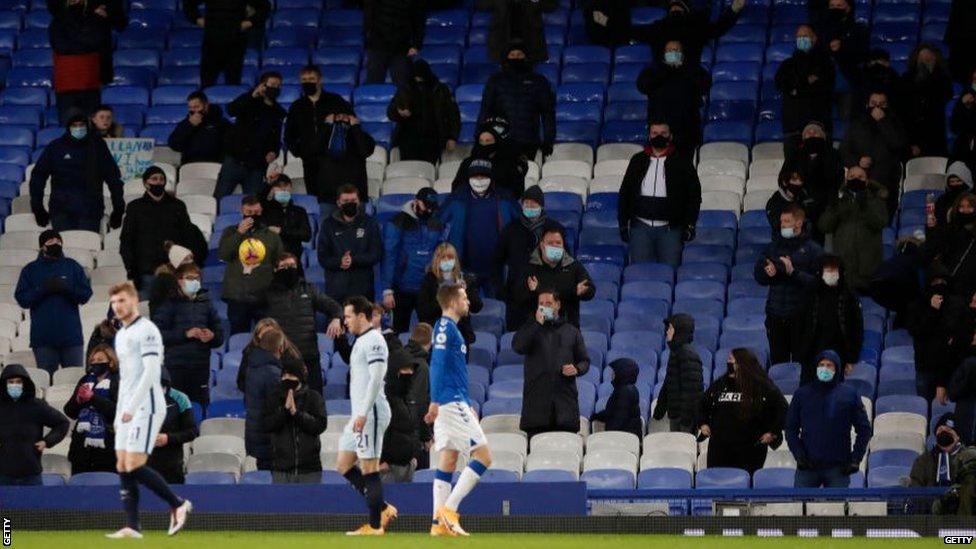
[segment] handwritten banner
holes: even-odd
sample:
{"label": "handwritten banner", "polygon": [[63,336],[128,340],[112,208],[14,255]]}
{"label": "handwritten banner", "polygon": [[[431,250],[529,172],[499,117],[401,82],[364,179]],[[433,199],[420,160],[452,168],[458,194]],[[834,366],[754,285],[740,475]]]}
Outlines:
{"label": "handwritten banner", "polygon": [[151,138],[111,138],[105,140],[111,153],[121,172],[123,181],[135,178],[141,178],[143,172],[153,164],[153,156],[155,141]]}

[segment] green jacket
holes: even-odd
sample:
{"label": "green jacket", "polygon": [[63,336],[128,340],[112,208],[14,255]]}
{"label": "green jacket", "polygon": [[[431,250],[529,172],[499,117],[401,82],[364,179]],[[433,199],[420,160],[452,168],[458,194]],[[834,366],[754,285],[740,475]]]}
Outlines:
{"label": "green jacket", "polygon": [[[282,241],[277,234],[264,227],[256,229],[245,235],[238,233],[237,226],[226,227],[221,236],[218,249],[218,257],[227,264],[224,275],[221,298],[229,300],[251,303],[260,303],[264,301],[265,294],[273,278],[273,272],[279,258],[283,251]],[[253,266],[246,266],[241,258],[241,245],[248,238],[255,239],[261,242],[266,250],[260,261],[255,257]]]}
{"label": "green jacket", "polygon": [[[976,474],[963,474],[962,478],[956,478],[962,468],[972,471],[976,465],[976,447],[963,447],[950,457],[949,465],[950,471],[950,478],[953,485],[959,485],[959,493],[960,497],[958,515],[972,516],[974,512],[974,500],[976,500]],[[930,451],[923,452],[914,462],[910,474],[910,487],[934,487],[936,481],[939,452]]]}
{"label": "green jacket", "polygon": [[833,235],[833,250],[843,261],[846,281],[850,287],[861,290],[867,287],[871,276],[883,260],[882,231],[888,223],[888,214],[886,204],[887,192],[881,184],[870,180],[866,190],[856,194],[849,190],[846,183],[841,187],[839,195],[826,209],[817,224],[821,232]]}

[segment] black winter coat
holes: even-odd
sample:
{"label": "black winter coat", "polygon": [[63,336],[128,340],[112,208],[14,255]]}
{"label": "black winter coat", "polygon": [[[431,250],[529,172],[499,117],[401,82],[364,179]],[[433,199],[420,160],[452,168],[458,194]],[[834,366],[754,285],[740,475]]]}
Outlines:
{"label": "black winter coat", "polygon": [[[41,453],[36,450],[35,444],[43,440],[48,448],[55,447],[66,435],[69,428],[69,421],[64,415],[37,397],[36,388],[23,366],[11,363],[0,372],[0,386],[4,387],[0,394],[0,475],[15,477],[24,477],[42,474]],[[15,401],[8,395],[6,387],[8,378],[21,377],[24,385],[22,397]],[[44,427],[50,428],[48,434],[44,434]]]}
{"label": "black winter coat", "polygon": [[421,49],[424,38],[426,11],[421,0],[363,0],[363,26],[366,49],[405,55],[410,48]]}
{"label": "black winter coat", "polygon": [[515,40],[522,40],[526,57],[532,64],[548,61],[548,52],[544,29],[543,13],[548,13],[557,9],[558,5],[555,0],[476,0],[476,8],[482,11],[492,11],[492,16],[489,28],[487,43],[489,58],[492,62],[500,63],[505,60],[509,44]]}
{"label": "black winter coat", "polygon": [[680,314],[672,316],[669,322],[676,328],[672,341],[668,343],[669,355],[664,383],[658,396],[657,404],[653,411],[653,418],[659,420],[667,415],[671,419],[678,420],[681,426],[691,432],[697,427],[695,423],[700,415],[699,410],[703,392],[703,374],[701,358],[692,345],[694,334],[694,320],[690,315]]}
{"label": "black winter coat", "polygon": [[938,65],[933,72],[928,74],[919,63],[915,72],[908,71],[903,77],[902,89],[904,93],[901,117],[907,128],[911,128],[909,143],[920,148],[922,156],[945,156],[948,151],[946,136],[946,106],[953,95],[952,83],[949,74]]}
{"label": "black winter coat", "polygon": [[[701,206],[701,185],[697,172],[692,164],[684,157],[670,153],[665,161],[666,197],[669,226],[683,229],[696,226]],[[640,152],[631,157],[619,191],[618,224],[622,231],[626,230],[639,214],[638,204],[640,199],[643,180],[650,166],[650,155],[646,152]]]}
{"label": "black winter coat", "polygon": [[[339,187],[347,183],[355,185],[359,191],[360,199],[364,201],[368,194],[366,164],[366,160],[373,152],[376,146],[376,142],[359,124],[349,126],[346,135],[346,146],[345,153],[338,157],[333,157],[326,155],[325,147],[319,150],[318,164],[319,168],[317,184],[310,189],[316,194],[320,203],[335,203],[337,196],[336,192]],[[327,144],[332,134],[334,125],[320,119],[318,133]]]}
{"label": "black winter coat", "polygon": [[951,276],[952,293],[969,299],[976,290],[976,227],[965,228],[950,218],[950,222],[944,226],[926,230],[926,246],[935,257],[933,268],[941,270]]}
{"label": "black winter coat", "polygon": [[[784,133],[799,133],[809,121],[818,121],[830,127],[832,120],[831,113],[836,72],[830,56],[822,50],[816,49],[809,52],[795,51],[791,57],[783,61],[776,72],[775,78],[776,88],[782,93],[782,125]],[[809,77],[817,77],[813,83],[809,81]]]}
{"label": "black winter coat", "polygon": [[[592,300],[596,292],[596,284],[584,266],[565,251],[561,260],[557,265],[551,266],[542,259],[538,247],[531,255],[528,263],[524,270],[524,277],[516,287],[508,306],[520,308],[522,322],[532,319],[537,306],[539,290],[550,288],[557,292],[561,302],[561,316],[568,323],[578,328],[580,317],[580,302]],[[529,277],[535,277],[539,284],[534,292],[530,290],[527,282]],[[583,295],[577,295],[577,285],[584,281],[589,282]]]}
{"label": "black winter coat", "polygon": [[512,143],[524,145],[541,145],[543,149],[551,148],[555,140],[556,129],[555,112],[555,95],[552,86],[544,76],[528,71],[523,72],[511,69],[504,69],[490,77],[484,88],[478,121],[479,128],[490,117],[502,117],[510,122],[509,138]]}
{"label": "black winter coat", "polygon": [[711,84],[710,75],[697,62],[688,62],[677,68],[665,65],[647,67],[640,74],[637,81],[637,87],[640,92],[648,97],[648,121],[664,121],[668,123],[675,140],[681,150],[689,150],[701,143],[702,135],[701,109]]}
{"label": "black winter coat", "polygon": [[282,135],[281,129],[286,113],[278,103],[267,104],[263,97],[255,98],[249,90],[240,95],[227,106],[228,115],[237,118],[230,133],[228,151],[229,155],[245,165],[248,169],[265,171],[268,165],[265,157],[267,153],[279,153]]}
{"label": "black winter coat", "polygon": [[155,447],[147,463],[161,474],[168,483],[182,484],[184,480],[184,444],[191,442],[199,436],[199,429],[196,422],[191,403],[187,395],[170,387],[165,393],[166,413],[163,425],[159,434],[166,434],[168,438],[166,446]]}
{"label": "black winter coat", "polygon": [[113,424],[115,416],[118,397],[118,374],[109,374],[107,378],[110,384],[108,397],[99,396],[93,392],[90,400],[83,404],[78,403],[76,399],[79,387],[86,382],[85,376],[79,380],[71,397],[64,405],[63,412],[70,420],[78,420],[81,410],[89,407],[93,408],[103,417],[106,427],[106,432],[104,440],[105,448],[85,447],[86,431],[79,430],[76,422],[71,433],[71,441],[69,449],[68,458],[72,466],[72,474],[100,471],[115,472],[117,458],[115,453],[114,440],[115,433]]}
{"label": "black winter coat", "polygon": [[[47,0],[47,8],[53,17],[48,29],[52,47],[58,53],[84,53],[80,51],[65,51],[66,47],[84,45],[86,52],[89,44],[94,44],[100,56],[100,80],[103,85],[111,84],[114,78],[112,31],[122,32],[130,22],[121,1],[115,0],[107,0],[96,3],[84,3],[77,6],[68,6],[65,0]],[[107,17],[102,17],[93,11],[100,6],[105,6]]]}
{"label": "black winter coat", "polygon": [[257,347],[252,347],[245,350],[241,363],[238,379],[239,386],[243,381],[244,402],[246,411],[245,426],[245,445],[247,454],[261,461],[272,459],[270,436],[265,426],[265,404],[269,395],[280,387],[282,367],[281,360],[265,350]]}
{"label": "black winter coat", "polygon": [[957,430],[965,445],[973,445],[976,441],[976,358],[971,357],[965,360],[955,371],[948,387],[949,398],[956,403],[955,412],[957,424]]}
{"label": "black winter coat", "polygon": [[303,243],[312,239],[312,232],[309,217],[305,209],[291,201],[284,205],[271,198],[267,199],[269,193],[265,192],[262,211],[262,222],[269,227],[281,227],[279,235],[285,251],[297,257],[300,265],[304,250]]}
{"label": "black winter coat", "polygon": [[[354,114],[352,105],[339,95],[322,90],[318,101],[313,103],[309,97],[304,95],[291,104],[288,110],[284,133],[285,144],[292,154],[306,160],[313,160],[321,154],[325,147],[324,138],[320,132],[325,117],[331,114]],[[315,182],[306,182],[307,186]]]}
{"label": "black winter coat", "polygon": [[870,33],[865,25],[856,21],[853,10],[842,20],[833,19],[828,11],[814,26],[818,39],[818,43],[826,47],[835,39],[840,41],[840,49],[836,52],[831,50],[829,54],[838,67],[840,71],[849,82],[856,82],[858,73],[869,50]]}
{"label": "black winter coat", "polygon": [[418,436],[422,442],[429,442],[432,437],[432,425],[428,425],[424,420],[430,401],[430,390],[429,377],[430,377],[428,352],[412,341],[407,343],[404,348],[414,362],[414,374],[411,386],[411,390],[408,400],[412,407]]}
{"label": "black winter coat", "polygon": [[605,422],[605,431],[618,431],[629,432],[641,439],[643,438],[643,423],[641,415],[639,391],[635,385],[639,372],[637,363],[630,359],[616,359],[609,365],[614,374],[612,383],[613,391],[608,399],[605,409],[594,414],[592,420]]}
{"label": "black winter coat", "polygon": [[[822,248],[805,233],[790,239],[775,237],[766,247],[762,255],[757,259],[754,269],[754,276],[759,285],[770,287],[765,308],[766,314],[781,318],[790,318],[800,311],[805,294],[816,281],[815,274],[818,260],[823,253]],[[779,257],[789,256],[795,269],[791,275],[787,274]],[[767,259],[773,262],[777,269],[776,274],[771,277],[766,274],[765,267]]]}
{"label": "black winter coat", "polygon": [[[448,86],[438,81],[428,65],[425,70],[418,67],[427,63],[417,60],[414,64],[414,74],[419,70],[427,73],[422,75],[425,80],[421,83],[411,80],[409,87],[398,89],[387,109],[387,117],[397,124],[392,142],[395,147],[403,143],[432,142],[442,149],[448,140],[459,140],[461,125],[460,112],[451,90]],[[410,110],[410,116],[404,117],[399,114],[399,109]]]}
{"label": "black winter coat", "polygon": [[[560,319],[541,325],[533,319],[524,324],[513,337],[512,348],[516,353],[525,356],[522,408],[520,427],[523,431],[550,428],[561,431],[578,432],[580,414],[576,378],[586,374],[590,366],[590,360],[583,337],[578,328]],[[575,365],[577,376],[563,376],[562,367],[567,364]]]}
{"label": "black winter coat", "polygon": [[[802,176],[805,189],[816,205],[814,211],[807,211],[807,219],[818,219],[822,212],[831,201],[835,199],[844,179],[844,165],[839,154],[827,141],[817,140],[815,146],[813,141],[802,141],[796,149],[787,148],[784,169],[797,170]],[[771,226],[778,227],[778,222]]]}
{"label": "black winter coat", "polygon": [[967,106],[962,100],[966,96],[976,99],[976,90],[969,89],[963,92],[953,108],[950,120],[950,128],[957,137],[950,155],[950,163],[958,159],[965,162],[972,172],[976,167],[976,102],[971,103]]}
{"label": "black winter coat", "polygon": [[219,163],[223,161],[232,124],[223,116],[223,112],[219,105],[210,104],[201,123],[194,127],[187,118],[179,122],[168,137],[167,144],[173,151],[181,153],[181,164],[196,162],[214,162]]}
{"label": "black winter coat", "polygon": [[[183,3],[184,14],[190,22],[195,24],[198,18],[205,16],[205,25],[204,29],[205,39],[231,38],[240,36],[245,33],[240,28],[240,24],[245,21],[251,21],[254,29],[263,29],[268,15],[271,9],[270,3],[266,0],[189,0]],[[204,12],[200,10],[200,5],[204,5]],[[253,14],[248,16],[249,8]]]}
{"label": "black winter coat", "polygon": [[272,471],[299,474],[318,472],[322,470],[320,454],[321,450],[320,435],[326,430],[328,422],[324,401],[319,393],[302,385],[294,394],[296,414],[292,415],[285,408],[286,393],[279,384],[268,396],[264,404],[263,425],[270,437],[271,447]]}
{"label": "black winter coat", "polygon": [[936,386],[947,387],[954,371],[961,357],[955,356],[952,341],[958,326],[962,324],[967,313],[967,304],[957,296],[946,295],[940,309],[934,309],[931,305],[931,292],[927,292],[908,308],[908,329],[912,336],[915,353],[915,367],[919,371],[936,375]]}
{"label": "black winter coat", "polygon": [[872,165],[868,173],[870,178],[883,184],[891,192],[900,183],[902,172],[901,161],[908,147],[908,135],[899,117],[890,110],[881,121],[876,121],[868,114],[853,121],[847,131],[841,146],[840,151],[843,162],[846,167],[856,166],[862,156],[872,157]]}
{"label": "black winter coat", "polygon": [[[369,299],[374,298],[374,266],[380,262],[383,250],[382,238],[379,226],[375,219],[367,216],[361,212],[350,222],[343,221],[341,211],[337,210],[332,215],[324,220],[319,234],[317,250],[319,262],[326,272],[326,290],[329,296],[340,302],[349,296],[361,295]],[[341,269],[341,259],[348,250],[351,254],[352,260],[351,268],[345,270]]]}
{"label": "black winter coat", "polygon": [[461,189],[465,193],[470,176],[468,172],[472,159],[483,158],[490,160],[492,164],[491,181],[499,188],[507,190],[512,196],[517,198],[521,196],[525,188],[525,178],[528,168],[526,159],[515,152],[505,143],[499,143],[496,149],[489,152],[482,146],[476,143],[473,148],[470,156],[462,160],[451,186],[452,193]]}
{"label": "black winter coat", "polygon": [[965,84],[971,83],[972,72],[976,64],[976,52],[972,47],[972,38],[976,33],[976,5],[967,0],[953,0],[949,17],[949,21],[945,31],[944,40],[949,49],[949,63],[952,74],[955,81]]}
{"label": "black winter coat", "polygon": [[772,195],[767,202],[765,210],[771,229],[773,238],[780,236],[781,215],[784,210],[794,205],[798,205],[803,208],[807,218],[809,227],[815,229],[817,220],[818,220],[823,210],[823,205],[818,203],[807,191],[805,186],[799,190],[798,196],[790,197],[785,196],[787,191],[781,188]]}
{"label": "black winter coat", "polygon": [[747,404],[741,400],[743,396],[737,379],[726,374],[713,381],[701,400],[701,415],[697,426],[708,425],[711,432],[709,439],[709,454],[715,447],[738,448],[755,446],[762,435],[772,433],[776,438],[770,445],[774,450],[783,442],[782,435],[788,404],[780,390],[766,377],[757,388],[756,401]]}
{"label": "black winter coat", "polygon": [[[538,249],[544,230],[551,226],[560,226],[557,221],[549,219],[544,212],[540,217],[530,220],[523,215],[509,223],[501,232],[495,254],[496,265],[503,266],[507,269],[506,281],[501,286],[502,291],[501,298],[509,304],[522,291],[521,286],[525,282],[529,261],[534,251]],[[516,306],[506,309],[506,323],[509,331],[515,331],[526,320]]]}
{"label": "black winter coat", "polygon": [[397,369],[389,369],[385,381],[385,393],[391,409],[391,421],[385,433],[383,443],[382,462],[395,465],[406,465],[420,453],[421,447],[417,429],[415,412],[410,396],[413,392],[413,386],[417,381],[414,374],[400,374]]}
{"label": "black winter coat", "polygon": [[200,230],[190,219],[186,206],[183,201],[167,192],[159,202],[146,194],[130,202],[126,207],[126,213],[121,231],[120,252],[130,280],[138,280],[141,275],[152,275],[158,266],[168,262],[168,257],[163,243],[169,241],[189,249],[193,254],[194,263],[204,266],[208,253],[208,243]]}
{"label": "black winter coat", "polygon": [[50,177],[50,198],[48,211],[84,216],[101,216],[104,211],[103,182],[110,192],[113,211],[125,211],[121,173],[104,140],[92,134],[81,140],[75,139],[66,131],[62,136],[52,141],[44,148],[31,173],[29,186],[32,211],[36,212],[43,207],[44,190]]}
{"label": "black winter coat", "polygon": [[676,40],[682,43],[685,62],[699,64],[704,46],[707,42],[719,38],[731,29],[738,19],[738,14],[727,8],[720,15],[716,21],[711,21],[706,13],[698,11],[687,13],[671,13],[648,26],[636,26],[632,28],[633,39],[647,43],[651,46],[654,59],[663,59],[666,42]]}
{"label": "black winter coat", "polygon": [[324,294],[315,286],[301,280],[296,286],[288,288],[274,281],[268,290],[265,315],[276,320],[288,338],[300,352],[305,360],[313,359],[318,360],[319,356],[315,318],[316,313],[324,314],[329,320],[341,318],[341,307],[336,301]]}
{"label": "black winter coat", "polygon": [[831,349],[838,353],[845,364],[856,364],[860,358],[864,335],[863,314],[860,299],[842,280],[837,287],[832,288],[826,285],[821,279],[807,292],[796,327],[799,346],[798,355],[803,368],[801,372],[801,384],[815,379],[815,368],[814,359],[819,352],[825,349]]}
{"label": "black winter coat", "polygon": [[[433,273],[427,272],[423,280],[417,296],[416,310],[419,321],[435,326],[437,322],[442,316],[442,311],[436,299],[436,295],[441,283]],[[479,289],[479,281],[474,275],[464,274],[466,292],[470,302],[470,314],[477,314],[483,307],[483,303]],[[461,319],[458,326],[467,344],[471,345],[475,340],[475,333],[471,324],[470,315]]]}
{"label": "black winter coat", "polygon": [[[211,350],[222,346],[224,339],[222,322],[209,297],[207,290],[202,289],[192,299],[182,293],[163,302],[154,310],[151,319],[160,330],[166,350],[165,357],[165,368],[172,370],[209,368]],[[185,334],[191,328],[205,328],[214,332],[214,338],[208,343],[204,343],[197,339],[188,339]]]}

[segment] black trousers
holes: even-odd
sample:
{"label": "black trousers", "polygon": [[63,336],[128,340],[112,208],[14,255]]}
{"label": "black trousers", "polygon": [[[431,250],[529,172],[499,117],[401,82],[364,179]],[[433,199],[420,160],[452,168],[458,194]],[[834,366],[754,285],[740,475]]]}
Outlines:
{"label": "black trousers", "polygon": [[169,371],[174,388],[186,394],[192,402],[196,402],[206,407],[209,402],[209,387],[210,375],[209,364],[202,364],[198,365],[182,365],[179,367],[170,367]]}
{"label": "black trousers", "polygon": [[710,441],[707,456],[707,467],[731,467],[747,470],[750,474],[763,467],[767,454],[768,447],[755,441],[743,444],[726,444]]}
{"label": "black trousers", "polygon": [[366,84],[381,84],[385,82],[386,74],[389,69],[392,82],[399,88],[409,87],[411,68],[409,58],[403,53],[394,53],[372,49],[367,51],[366,71]]}
{"label": "black trousers", "polygon": [[69,117],[77,111],[79,111],[87,117],[93,113],[95,109],[101,102],[101,93],[100,89],[93,90],[56,93],[56,103],[60,125],[65,126]]}
{"label": "black trousers", "polygon": [[241,83],[243,64],[247,43],[247,33],[213,33],[205,34],[201,53],[200,76],[202,89],[216,84],[220,73],[224,74],[224,83],[230,85],[236,85]]}
{"label": "black trousers", "polygon": [[398,333],[407,333],[410,329],[410,323],[412,314],[416,308],[417,300],[417,293],[407,293],[396,290],[395,295],[396,306],[393,312],[393,329]]}
{"label": "black trousers", "polygon": [[309,388],[322,395],[324,384],[321,368],[320,356],[311,357],[307,356],[302,358],[307,368],[307,376],[306,380]]}
{"label": "black trousers", "polygon": [[770,360],[771,364],[790,362],[794,360],[800,360],[798,336],[796,332],[796,319],[792,317],[777,317],[767,314],[765,322],[769,346]]}
{"label": "black trousers", "polygon": [[443,147],[440,140],[430,139],[417,139],[410,138],[399,140],[398,144],[401,160],[420,160],[436,164],[440,158]]}
{"label": "black trousers", "polygon": [[319,167],[318,158],[314,157],[302,157],[303,176],[306,188],[306,194],[314,196],[318,196],[318,187]]}

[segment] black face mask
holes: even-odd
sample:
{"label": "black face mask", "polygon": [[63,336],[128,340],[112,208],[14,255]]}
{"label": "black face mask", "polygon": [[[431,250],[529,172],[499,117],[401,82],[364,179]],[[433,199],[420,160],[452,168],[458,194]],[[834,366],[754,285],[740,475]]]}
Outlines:
{"label": "black face mask", "polygon": [[478,153],[488,156],[493,156],[497,152],[498,148],[498,143],[492,143],[485,145],[478,144],[476,147]]}
{"label": "black face mask", "polygon": [[826,150],[826,140],[822,138],[818,137],[811,137],[813,138],[808,138],[803,141],[803,145],[804,149],[808,152],[817,154],[821,153]]}
{"label": "black face mask", "polygon": [[101,362],[97,363],[91,363],[89,366],[89,372],[96,376],[100,376],[108,372],[109,368],[109,363],[105,362]]}
{"label": "black face mask", "polygon": [[649,143],[653,148],[658,149],[663,149],[667,148],[670,143],[670,139],[662,135],[658,135],[650,138]]}
{"label": "black face mask", "polygon": [[848,189],[855,192],[859,192],[865,190],[868,182],[858,179],[851,179],[847,181]]}
{"label": "black face mask", "polygon": [[266,98],[272,101],[276,100],[279,96],[281,91],[279,87],[266,87],[265,90],[265,94],[264,94]]}
{"label": "black face mask", "polygon": [[63,257],[63,250],[62,245],[58,244],[51,244],[46,246],[45,247],[45,256],[52,258],[59,258]]}
{"label": "black face mask", "polygon": [[301,83],[301,89],[303,94],[307,96],[314,95],[318,90],[318,84],[309,82]]}
{"label": "black face mask", "polygon": [[508,59],[505,63],[505,67],[509,70],[516,72],[525,72],[529,70],[530,66],[527,60],[523,59]]}
{"label": "black face mask", "polygon": [[787,184],[785,187],[787,191],[791,193],[795,198],[800,196],[803,192],[803,186],[801,185]]}
{"label": "black face mask", "polygon": [[291,390],[293,391],[298,389],[299,384],[299,380],[282,380],[281,384],[282,386],[283,392],[287,394],[288,391]]}
{"label": "black face mask", "polygon": [[944,296],[949,293],[949,288],[948,284],[944,283],[938,283],[930,286],[929,291],[930,295],[935,296],[935,295]]}
{"label": "black face mask", "polygon": [[831,9],[828,9],[827,12],[829,18],[834,21],[841,21],[846,18],[847,14],[846,10],[839,8],[835,8]]}
{"label": "black face mask", "polygon": [[957,210],[954,214],[954,219],[959,223],[963,225],[968,225],[976,222],[976,212],[970,213],[962,213]]}
{"label": "black face mask", "polygon": [[730,374],[734,374],[735,370],[734,369],[734,363],[732,362],[727,362],[727,373]]}
{"label": "black face mask", "polygon": [[946,448],[950,447],[955,444],[955,439],[950,432],[946,431],[942,431],[936,435],[936,443],[939,447]]}
{"label": "black face mask", "polygon": [[162,197],[165,193],[165,185],[149,185],[147,189],[148,194],[149,194],[153,197],[158,198]]}
{"label": "black face mask", "polygon": [[285,287],[291,288],[297,284],[300,278],[300,274],[297,268],[286,268],[275,272],[274,275],[274,281]]}
{"label": "black face mask", "polygon": [[358,214],[359,208],[358,203],[352,202],[348,202],[340,205],[339,208],[342,214],[346,217],[350,218],[354,217]]}

